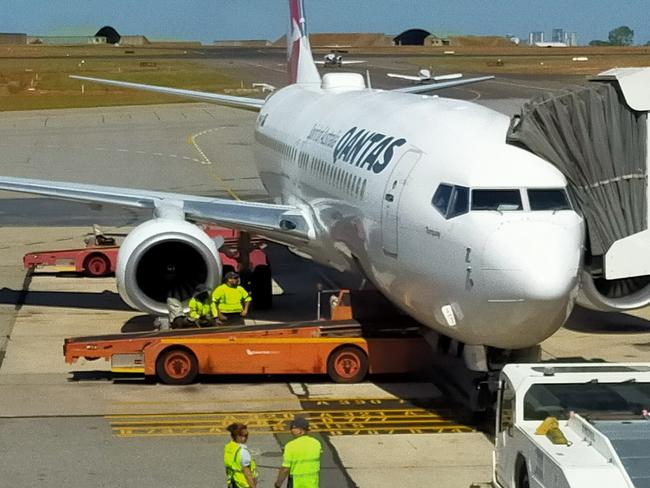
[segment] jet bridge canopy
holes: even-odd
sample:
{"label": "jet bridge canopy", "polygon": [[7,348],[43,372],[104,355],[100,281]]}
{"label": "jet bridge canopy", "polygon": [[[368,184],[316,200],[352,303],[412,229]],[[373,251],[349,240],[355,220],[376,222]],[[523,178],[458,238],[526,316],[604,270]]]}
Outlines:
{"label": "jet bridge canopy", "polygon": [[647,113],[634,110],[629,106],[616,81],[599,81],[571,88],[560,93],[547,94],[525,103],[520,115],[513,117],[506,139],[508,143],[525,148],[555,165],[567,178],[572,199],[585,219],[588,231],[591,255],[602,257],[615,242],[647,229],[647,160],[648,144]]}

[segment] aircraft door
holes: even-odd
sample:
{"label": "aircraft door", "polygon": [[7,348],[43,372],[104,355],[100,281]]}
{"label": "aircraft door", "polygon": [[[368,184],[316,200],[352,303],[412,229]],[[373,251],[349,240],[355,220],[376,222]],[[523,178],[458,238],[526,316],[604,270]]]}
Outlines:
{"label": "aircraft door", "polygon": [[389,255],[396,257],[398,253],[398,234],[399,220],[398,213],[401,194],[410,173],[422,154],[418,151],[410,150],[401,157],[394,166],[386,185],[383,198],[381,223],[382,235],[382,244],[384,252]]}

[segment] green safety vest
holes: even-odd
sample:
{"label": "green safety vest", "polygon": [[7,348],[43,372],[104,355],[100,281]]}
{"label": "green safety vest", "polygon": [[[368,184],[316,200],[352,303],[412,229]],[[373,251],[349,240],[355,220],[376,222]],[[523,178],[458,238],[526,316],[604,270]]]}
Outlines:
{"label": "green safety vest", "polygon": [[[227,479],[228,483],[234,482],[237,488],[249,488],[248,482],[243,472],[243,468],[241,464],[241,458],[240,454],[242,449],[241,445],[231,440],[224,448],[224,463],[226,470]],[[251,463],[250,467],[253,478],[257,478],[258,474],[256,468],[256,464],[251,455]]]}
{"label": "green safety vest", "polygon": [[308,435],[303,435],[294,439],[287,443],[284,449],[282,467],[289,468],[289,475],[292,479],[292,484],[293,488],[319,488],[320,459],[322,451],[321,443],[316,439]]}

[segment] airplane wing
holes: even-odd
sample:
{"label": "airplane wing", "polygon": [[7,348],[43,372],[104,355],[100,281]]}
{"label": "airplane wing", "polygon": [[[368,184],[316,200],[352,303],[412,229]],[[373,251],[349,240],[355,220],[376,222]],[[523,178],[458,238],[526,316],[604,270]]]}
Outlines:
{"label": "airplane wing", "polygon": [[297,207],[264,203],[232,200],[164,192],[65,182],[0,176],[0,190],[12,191],[35,194],[74,201],[111,204],[123,207],[149,208],[158,216],[172,213],[192,221],[220,224],[224,226],[249,231],[289,245],[310,240],[313,236],[310,220],[305,211]]}
{"label": "airplane wing", "polygon": [[120,81],[95,78],[71,75],[70,78],[118,87],[137,89],[141,90],[180,96],[225,105],[258,111],[266,101],[262,99],[232,96],[228,95],[174,88]]}
{"label": "airplane wing", "polygon": [[403,79],[411,81],[420,81],[423,79],[419,76],[405,75],[393,73],[387,73],[387,76],[393,78]]}
{"label": "airplane wing", "polygon": [[495,78],[493,76],[482,76],[484,77],[469,78],[423,85],[418,85],[394,89],[390,91],[393,91],[407,93],[421,93],[448,88],[490,80]]}
{"label": "airplane wing", "polygon": [[345,65],[348,64],[357,64],[364,63],[367,61],[363,60],[343,60],[342,59],[341,64]]}

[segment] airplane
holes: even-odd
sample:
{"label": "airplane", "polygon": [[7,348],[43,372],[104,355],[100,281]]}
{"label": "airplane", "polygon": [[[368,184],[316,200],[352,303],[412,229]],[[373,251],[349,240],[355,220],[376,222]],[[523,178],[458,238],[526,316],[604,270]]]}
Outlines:
{"label": "airplane", "polygon": [[444,81],[462,78],[462,73],[455,73],[443,75],[438,75],[434,76],[430,69],[423,68],[419,70],[417,75],[407,75],[392,73],[387,73],[387,77],[402,79],[416,82],[417,83],[423,83],[433,81],[435,82],[440,81]]}
{"label": "airplane", "polygon": [[361,60],[344,60],[342,55],[333,51],[323,56],[323,60],[315,61],[316,65],[322,65],[325,67],[340,67],[346,65],[365,63],[367,61]]}
{"label": "airplane", "polygon": [[[342,271],[359,271],[392,303],[427,327],[431,334],[448,337],[463,347],[456,350],[471,370],[487,371],[507,352],[533,349],[562,326],[576,302],[614,312],[650,304],[647,280],[617,290],[587,248],[585,223],[567,192],[567,178],[549,162],[504,140],[511,120],[507,116],[471,102],[424,95],[428,91],[488,80],[489,76],[383,90],[368,88],[359,73],[328,73],[321,77],[312,58],[302,1],[290,0],[290,27],[288,47],[289,85],[271,93],[266,100],[73,75],[74,79],[169,94],[258,112],[254,132],[256,162],[261,180],[275,203],[249,202],[137,189],[0,176],[0,189],[80,201],[150,209],[154,217],[136,227],[126,237],[119,251],[116,275],[118,291],[128,305],[148,313],[165,315],[167,297],[186,300],[196,284],[216,285],[222,272],[216,243],[193,223],[213,223],[257,234],[287,246],[297,254]],[[633,73],[629,85],[638,91],[649,84]],[[613,294],[605,292],[602,284],[612,284]],[[626,91],[627,78],[619,82]]]}

